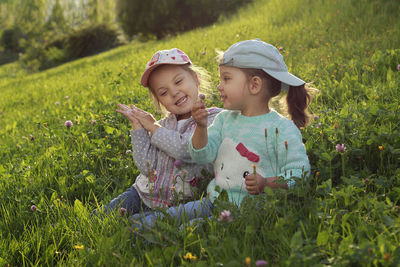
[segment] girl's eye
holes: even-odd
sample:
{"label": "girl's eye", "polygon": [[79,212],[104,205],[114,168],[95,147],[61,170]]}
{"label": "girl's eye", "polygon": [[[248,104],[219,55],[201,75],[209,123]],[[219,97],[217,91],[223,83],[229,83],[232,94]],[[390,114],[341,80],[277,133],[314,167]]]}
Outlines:
{"label": "girl's eye", "polygon": [[223,170],[224,164],[222,162],[221,166],[221,170]]}
{"label": "girl's eye", "polygon": [[166,91],[162,91],[160,94],[160,96],[165,96],[167,92]]}
{"label": "girl's eye", "polygon": [[181,79],[177,81],[176,84],[180,84],[181,83],[183,79]]}
{"label": "girl's eye", "polygon": [[246,170],[243,174],[243,178],[247,178],[245,177],[248,176],[250,173],[247,171]]}
{"label": "girl's eye", "polygon": [[230,77],[224,77],[223,80],[226,81],[230,80]]}

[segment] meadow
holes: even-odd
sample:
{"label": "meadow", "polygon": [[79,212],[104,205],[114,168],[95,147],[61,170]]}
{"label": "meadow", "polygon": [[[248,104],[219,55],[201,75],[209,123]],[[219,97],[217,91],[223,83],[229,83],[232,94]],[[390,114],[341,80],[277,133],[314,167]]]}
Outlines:
{"label": "meadow", "polygon": [[[395,0],[256,0],[229,17],[223,17],[213,25],[156,41],[137,42],[35,74],[28,74],[15,63],[0,66],[0,266],[100,265],[105,266],[255,266],[265,260],[269,266],[400,266],[400,49],[400,3]],[[129,218],[114,215],[101,221],[89,219],[92,210],[116,197],[133,183],[138,172],[130,153],[129,122],[114,111],[119,103],[133,103],[150,112],[156,112],[146,89],[140,86],[140,77],[146,63],[156,50],[178,47],[187,53],[195,64],[204,67],[211,73],[214,85],[219,81],[215,49],[225,50],[236,41],[258,38],[279,47],[290,71],[318,89],[311,106],[312,122],[302,133],[312,169],[309,179],[298,180],[298,186],[283,193],[279,190],[269,190],[238,208],[221,199],[216,205],[215,218],[224,209],[231,210],[233,221],[229,223],[212,219],[197,227],[183,227],[168,218],[143,235],[133,235]],[[206,98],[207,105],[221,106],[218,91]],[[337,144],[346,146],[342,152],[337,151]],[[65,127],[66,120],[72,121],[72,127]]]}

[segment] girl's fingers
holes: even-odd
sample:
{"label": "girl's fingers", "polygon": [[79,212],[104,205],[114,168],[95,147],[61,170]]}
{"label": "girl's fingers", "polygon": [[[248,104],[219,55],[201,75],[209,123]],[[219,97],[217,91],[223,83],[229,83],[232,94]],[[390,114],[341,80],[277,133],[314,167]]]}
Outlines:
{"label": "girl's fingers", "polygon": [[192,108],[192,111],[194,111],[198,110],[202,108],[203,105],[204,107],[204,103],[200,102],[195,102]]}
{"label": "girl's fingers", "polygon": [[246,176],[245,180],[245,184],[248,186],[252,186],[256,185],[256,181],[255,177],[251,174],[250,174]]}
{"label": "girl's fingers", "polygon": [[122,114],[127,115],[127,110],[122,110],[116,109],[115,111]]}
{"label": "girl's fingers", "polygon": [[143,110],[139,108],[132,104],[130,104],[131,110],[135,112],[142,113],[148,113]]}
{"label": "girl's fingers", "polygon": [[118,104],[119,107],[124,110],[129,110],[130,109],[129,106],[128,106],[124,104]]}
{"label": "girl's fingers", "polygon": [[255,189],[252,187],[246,187],[246,190],[250,193],[255,193]]}

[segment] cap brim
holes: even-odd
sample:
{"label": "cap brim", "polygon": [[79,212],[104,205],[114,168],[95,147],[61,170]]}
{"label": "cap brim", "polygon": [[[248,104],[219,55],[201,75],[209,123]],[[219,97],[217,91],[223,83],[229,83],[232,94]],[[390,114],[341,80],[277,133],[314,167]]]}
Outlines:
{"label": "cap brim", "polygon": [[299,86],[305,84],[305,81],[304,81],[292,74],[288,72],[280,72],[263,69],[264,71],[276,79],[290,86]]}
{"label": "cap brim", "polygon": [[190,60],[189,62],[185,62],[167,63],[161,63],[155,64],[150,67],[143,72],[141,79],[141,83],[144,87],[148,87],[148,80],[151,73],[158,67],[162,65],[180,65],[191,64]]}

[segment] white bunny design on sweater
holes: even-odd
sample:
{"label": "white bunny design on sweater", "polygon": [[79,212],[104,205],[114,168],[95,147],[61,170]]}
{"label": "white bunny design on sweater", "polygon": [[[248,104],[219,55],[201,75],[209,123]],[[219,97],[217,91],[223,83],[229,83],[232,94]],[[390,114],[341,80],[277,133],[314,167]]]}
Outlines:
{"label": "white bunny design on sweater", "polygon": [[[245,184],[245,176],[253,172],[253,164],[258,165],[259,160],[259,156],[251,151],[256,151],[248,147],[247,147],[242,143],[238,143],[229,138],[225,138],[222,142],[219,148],[217,157],[214,164],[215,178],[215,183],[222,189],[229,191],[243,192],[243,193],[248,195]],[[261,173],[257,170],[260,175],[264,175]]]}

